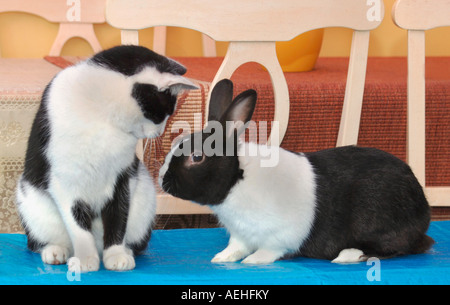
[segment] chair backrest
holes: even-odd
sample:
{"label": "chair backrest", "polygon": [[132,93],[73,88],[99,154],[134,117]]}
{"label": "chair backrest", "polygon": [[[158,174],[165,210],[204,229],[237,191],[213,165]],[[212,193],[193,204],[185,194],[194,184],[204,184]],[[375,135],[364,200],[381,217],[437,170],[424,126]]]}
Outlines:
{"label": "chair backrest", "polygon": [[[417,0],[397,0],[393,6],[392,17],[395,24],[401,28],[408,30],[408,105],[407,116],[408,120],[407,127],[407,156],[408,162],[423,187],[426,187],[425,174],[425,152],[426,148],[425,133],[425,101],[426,94],[425,83],[425,31],[438,27],[450,26],[450,0],[435,0],[431,1]],[[450,205],[450,187],[428,187],[424,189],[431,204]]]}
{"label": "chair backrest", "polygon": [[431,1],[417,0],[399,0],[394,3],[392,16],[395,23],[401,28],[408,30],[414,30],[423,31],[445,26],[450,26],[450,1],[446,0],[435,0]]}
{"label": "chair backrest", "polygon": [[38,1],[34,0],[0,0],[0,12],[21,12],[33,14],[41,17],[51,22],[59,23],[60,27],[56,38],[49,53],[50,56],[56,56],[60,54],[65,43],[72,37],[80,37],[85,39],[91,46],[95,52],[99,52],[102,48],[94,32],[93,23],[105,23],[105,4],[106,0],[42,0]]}
{"label": "chair backrest", "polygon": [[263,0],[164,0],[107,0],[106,21],[113,26],[122,30],[122,44],[139,44],[139,39],[137,30],[157,26],[173,26],[189,28],[203,33],[218,41],[231,41],[226,56],[211,86],[223,78],[229,78],[234,71],[245,62],[252,61],[258,62],[266,67],[271,77],[274,89],[275,109],[275,121],[279,122],[278,135],[271,134],[270,143],[279,145],[286,131],[289,115],[289,93],[285,78],[276,56],[275,41],[288,41],[302,33],[323,27],[343,27],[355,29],[353,39],[344,107],[337,145],[356,144],[358,135],[368,51],[369,31],[378,27],[384,16],[384,5],[382,0],[285,0],[281,1]]}
{"label": "chair backrest", "polygon": [[368,2],[377,2],[382,10],[383,5],[381,0],[364,1],[352,0],[286,0],[282,1],[260,0],[217,0],[213,1],[205,0],[167,0],[163,1],[153,0],[108,0],[107,19],[110,24],[121,29],[134,30],[163,25],[190,28],[204,33],[218,41],[289,41],[301,33],[318,28],[339,26],[360,30],[371,30],[377,27],[381,20],[374,20],[367,14],[373,6],[368,6]]}
{"label": "chair backrest", "polygon": [[[156,52],[163,55],[166,55],[167,27],[165,26],[159,26],[154,28],[153,49]],[[207,35],[202,34],[202,42],[203,56],[208,57],[214,57],[217,55],[215,41]]]}

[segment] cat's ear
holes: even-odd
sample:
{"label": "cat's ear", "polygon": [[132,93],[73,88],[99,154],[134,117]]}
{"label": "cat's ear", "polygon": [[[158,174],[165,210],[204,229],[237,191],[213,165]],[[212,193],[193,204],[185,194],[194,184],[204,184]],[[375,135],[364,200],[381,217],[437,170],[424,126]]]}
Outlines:
{"label": "cat's ear", "polygon": [[181,91],[186,90],[200,89],[199,88],[199,87],[193,83],[193,82],[186,78],[182,76],[178,75],[173,75],[173,77],[171,77],[169,81],[166,85],[170,90],[173,95],[178,95]]}

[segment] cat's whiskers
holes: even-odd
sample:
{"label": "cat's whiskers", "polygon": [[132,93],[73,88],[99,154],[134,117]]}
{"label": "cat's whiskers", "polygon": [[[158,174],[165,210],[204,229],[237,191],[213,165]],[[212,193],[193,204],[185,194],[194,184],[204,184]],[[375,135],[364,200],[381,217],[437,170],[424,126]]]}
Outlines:
{"label": "cat's whiskers", "polygon": [[[153,138],[148,138],[144,140],[144,159],[145,163],[149,163],[155,170],[159,170],[159,169],[163,164],[158,158],[159,153],[164,155],[163,147],[162,142],[162,137],[155,137]],[[171,218],[172,213],[175,211],[175,207],[171,207],[167,214],[166,212],[167,217],[162,228],[164,230],[167,226]],[[168,201],[171,199],[163,196],[163,205],[167,203],[164,201]],[[157,183],[156,186],[158,190],[162,191],[162,188]],[[150,159],[146,159],[147,156]]]}
{"label": "cat's whiskers", "polygon": [[[143,160],[145,164],[145,160],[147,149],[149,142],[151,142],[152,139],[148,138],[146,138],[144,143],[143,154]],[[150,153],[151,151],[151,145],[150,147]]]}

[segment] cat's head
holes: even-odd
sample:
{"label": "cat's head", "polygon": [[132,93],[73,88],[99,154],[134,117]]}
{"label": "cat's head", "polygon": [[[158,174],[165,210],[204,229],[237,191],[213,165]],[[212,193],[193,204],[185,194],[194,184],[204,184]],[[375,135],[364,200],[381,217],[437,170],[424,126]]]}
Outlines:
{"label": "cat's head", "polygon": [[129,133],[139,138],[147,138],[159,136],[163,132],[167,119],[174,112],[178,95],[182,90],[197,89],[196,85],[182,75],[186,72],[186,68],[179,63],[173,60],[140,46],[125,45],[111,48],[95,55],[86,62],[89,69],[97,70],[92,75],[91,83],[96,83],[96,95],[100,94],[99,99],[104,100],[103,107],[109,107],[104,111],[109,113],[112,122]]}

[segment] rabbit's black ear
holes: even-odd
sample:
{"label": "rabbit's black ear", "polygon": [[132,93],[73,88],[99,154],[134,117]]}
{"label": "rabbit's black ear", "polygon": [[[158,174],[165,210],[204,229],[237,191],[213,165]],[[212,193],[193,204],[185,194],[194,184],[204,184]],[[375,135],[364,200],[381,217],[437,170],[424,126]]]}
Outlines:
{"label": "rabbit's black ear", "polygon": [[210,100],[209,107],[208,121],[219,121],[232,102],[233,94],[233,83],[228,79],[223,79],[216,84],[213,89]]}
{"label": "rabbit's black ear", "polygon": [[[255,90],[250,89],[239,94],[233,101],[220,120],[220,121],[224,127],[228,127],[226,122],[232,122],[235,130],[237,128],[237,135],[241,134],[246,128],[245,124],[249,122],[251,119],[256,106],[257,94]],[[226,130],[227,137],[231,135],[231,130]]]}
{"label": "rabbit's black ear", "polygon": [[255,90],[250,89],[250,90],[245,91],[240,94],[235,98],[233,102],[228,108],[220,120],[223,122],[229,121],[246,123],[251,120],[254,110],[256,106],[257,94]]}

